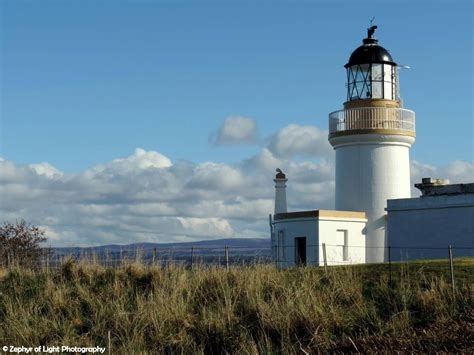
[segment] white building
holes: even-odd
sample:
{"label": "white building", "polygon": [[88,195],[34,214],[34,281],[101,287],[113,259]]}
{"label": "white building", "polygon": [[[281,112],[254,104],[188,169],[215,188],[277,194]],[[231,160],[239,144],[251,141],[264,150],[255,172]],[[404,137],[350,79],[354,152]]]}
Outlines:
{"label": "white building", "polygon": [[393,260],[420,258],[445,258],[447,254],[447,245],[453,245],[455,256],[474,256],[474,183],[449,185],[446,181],[425,178],[422,183],[414,185],[422,191],[422,197],[416,198],[387,200],[387,219],[388,241],[391,248],[391,256]]}
{"label": "white building", "polygon": [[283,267],[302,264],[317,265],[323,265],[324,259],[323,244],[325,248],[327,265],[335,265],[361,263],[365,263],[365,238],[364,231],[367,220],[364,212],[337,211],[327,210],[312,210],[275,214],[273,223],[274,229],[275,260],[278,266]]}
{"label": "white building", "polygon": [[[413,204],[422,205],[426,202],[412,202],[420,199],[410,199],[410,177],[409,150],[415,139],[415,113],[402,107],[399,91],[398,68],[389,52],[378,44],[377,40],[373,37],[376,26],[368,28],[368,35],[361,46],[354,50],[345,66],[347,73],[347,98],[342,110],[329,113],[329,141],[336,153],[336,172],[335,211],[319,210],[287,212],[286,191],[287,178],[279,168],[275,180],[275,214],[270,220],[274,262],[283,267],[298,264],[322,265],[322,245],[325,244],[327,264],[366,263],[385,262],[388,258],[388,237],[395,249],[395,239],[403,244],[402,234],[407,233],[407,221],[417,218],[409,207]],[[463,205],[458,218],[448,218],[450,222],[444,225],[444,237],[438,241],[447,246],[454,230],[464,233],[461,239],[472,238],[472,222],[449,230],[450,223],[455,223],[462,217],[474,220],[472,205]],[[436,215],[433,210],[430,214],[426,214],[423,222],[411,230],[412,241],[419,240],[420,246],[430,244],[424,234],[417,234],[416,230],[426,230],[423,225]],[[447,207],[440,198],[439,213],[444,214]],[[387,200],[388,204],[389,222],[387,231]],[[471,202],[472,197],[465,197]]]}

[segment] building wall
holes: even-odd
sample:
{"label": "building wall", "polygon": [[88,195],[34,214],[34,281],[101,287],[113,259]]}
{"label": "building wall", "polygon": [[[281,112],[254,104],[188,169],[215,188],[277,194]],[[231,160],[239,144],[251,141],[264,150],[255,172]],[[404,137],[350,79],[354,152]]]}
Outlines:
{"label": "building wall", "polygon": [[[366,239],[365,234],[366,220],[351,219],[337,219],[321,218],[319,221],[319,250],[320,259],[319,260],[319,265],[324,265],[322,244],[326,243],[326,256],[328,265],[335,265],[352,264],[365,263],[366,257]],[[347,260],[344,260],[344,248],[347,247]],[[345,245],[344,235],[343,231],[347,232],[347,244]]]}
{"label": "building wall", "polygon": [[[306,251],[307,265],[324,265],[322,243],[326,243],[326,254],[329,265],[335,265],[361,263],[365,263],[365,228],[366,220],[362,219],[317,217],[311,218],[300,218],[277,220],[274,223],[274,228],[273,249],[274,255],[280,255],[275,260],[278,267],[290,267],[295,265],[295,255],[296,249],[295,242],[295,238],[300,237],[306,237]],[[348,239],[348,259],[344,261],[344,255],[343,251],[344,241],[343,233],[337,231],[347,231]],[[281,230],[284,234],[285,238],[285,246],[279,245],[279,237]]]}
{"label": "building wall", "polygon": [[[295,265],[295,238],[300,237],[306,237],[306,241],[307,249],[306,248],[307,265],[316,265],[318,258],[318,249],[316,246],[318,243],[317,237],[318,233],[318,227],[317,218],[313,217],[314,218],[303,218],[287,219],[274,222],[275,229],[274,232],[275,233],[274,240],[278,243],[272,247],[277,250],[275,252],[278,256],[276,260],[277,267],[289,267]],[[285,241],[284,245],[279,244],[279,237],[281,230],[284,234]]]}
{"label": "building wall", "polygon": [[[448,254],[448,245],[452,245],[454,249],[454,256],[474,256],[474,194],[459,194],[457,195],[450,195],[428,196],[417,198],[389,200],[387,210],[388,214],[387,219],[388,242],[391,247],[391,256],[393,260],[424,258],[446,258]],[[461,248],[471,247],[473,249],[456,249],[456,247]],[[442,248],[440,249],[427,249],[429,248]]]}
{"label": "building wall", "polygon": [[336,195],[335,206],[336,210],[357,211],[365,211],[367,215],[367,262],[385,262],[384,248],[386,244],[385,221],[385,211],[387,199],[402,198],[410,197],[410,180],[409,149],[414,140],[414,137],[380,135],[373,134],[369,135],[356,135],[336,138],[331,140],[336,152]]}

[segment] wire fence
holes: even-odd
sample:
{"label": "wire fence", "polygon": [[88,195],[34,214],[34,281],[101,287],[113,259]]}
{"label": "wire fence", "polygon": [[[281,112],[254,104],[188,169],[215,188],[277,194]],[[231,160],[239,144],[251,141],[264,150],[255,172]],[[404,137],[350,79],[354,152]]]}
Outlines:
{"label": "wire fence", "polygon": [[344,265],[361,265],[366,263],[366,253],[374,249],[382,249],[380,256],[380,263],[373,268],[360,268],[360,272],[367,272],[362,276],[382,280],[392,286],[404,280],[419,279],[426,272],[445,278],[452,286],[452,294],[454,299],[458,285],[472,285],[472,269],[458,259],[454,262],[454,257],[469,256],[474,257],[474,246],[448,246],[444,247],[406,246],[370,247],[353,245],[325,244],[303,245],[275,245],[261,248],[240,246],[208,247],[199,246],[163,248],[133,249],[121,248],[117,249],[79,250],[75,252],[65,252],[58,249],[44,249],[33,251],[33,255],[8,253],[0,249],[0,267],[7,268],[22,266],[30,267],[48,272],[59,270],[69,261],[98,265],[107,268],[119,268],[127,265],[131,262],[138,262],[143,265],[168,267],[174,265],[180,265],[192,270],[213,266],[228,269],[239,266],[273,265],[279,269],[301,266],[321,268],[326,275],[334,268],[339,268]]}
{"label": "wire fence", "polygon": [[294,264],[298,264],[322,266],[323,264],[330,265],[340,265],[374,263],[393,262],[422,259],[443,259],[447,257],[450,249],[457,256],[474,256],[474,246],[454,246],[450,245],[442,246],[399,246],[401,245],[378,247],[380,246],[374,246],[336,244],[320,243],[322,244],[307,244],[299,245],[297,243],[291,244],[275,245],[272,249],[272,258],[277,265],[284,266],[290,266]]}
{"label": "wire fence", "polygon": [[130,248],[81,250],[76,252],[64,251],[57,249],[43,249],[41,254],[30,255],[26,253],[9,253],[0,262],[0,267],[8,267],[22,265],[34,267],[43,267],[49,269],[57,269],[67,260],[92,263],[106,267],[118,267],[131,262],[139,262],[145,265],[164,265],[177,264],[189,267],[193,267],[209,265],[217,265],[225,267],[258,264],[271,264],[271,247],[260,247],[233,246],[211,247],[193,246],[187,248],[183,247],[179,248],[174,247],[162,248],[157,247],[149,248]]}
{"label": "wire fence", "polygon": [[244,246],[209,246],[173,247],[131,248],[124,247],[109,249],[105,248],[93,249],[79,249],[75,251],[49,248],[36,251],[31,255],[25,252],[19,253],[4,253],[0,261],[0,266],[5,267],[23,265],[53,269],[58,268],[67,260],[72,260],[76,262],[88,262],[107,267],[118,267],[126,263],[138,261],[146,265],[161,265],[178,264],[188,267],[193,267],[209,265],[216,265],[228,268],[234,266],[258,264],[272,264],[278,267],[307,266],[330,266],[360,264],[366,264],[369,260],[366,254],[372,250],[379,250],[377,262],[392,263],[402,261],[420,259],[446,259],[450,253],[455,256],[474,256],[474,246],[454,246],[438,247],[416,246],[398,246],[376,247],[353,245],[331,244],[306,244],[302,246],[297,244],[275,245],[266,247]]}

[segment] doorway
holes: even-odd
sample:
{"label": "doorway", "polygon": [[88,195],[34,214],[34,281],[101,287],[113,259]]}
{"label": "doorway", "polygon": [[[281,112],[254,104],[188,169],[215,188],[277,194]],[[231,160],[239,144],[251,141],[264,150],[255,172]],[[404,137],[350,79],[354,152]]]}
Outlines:
{"label": "doorway", "polygon": [[295,261],[296,265],[298,265],[302,266],[306,265],[306,237],[299,237],[295,238]]}

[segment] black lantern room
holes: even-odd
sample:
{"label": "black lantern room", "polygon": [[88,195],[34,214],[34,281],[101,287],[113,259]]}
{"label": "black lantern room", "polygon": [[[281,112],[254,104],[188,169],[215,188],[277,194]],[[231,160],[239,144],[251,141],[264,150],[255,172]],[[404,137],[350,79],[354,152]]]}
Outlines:
{"label": "black lantern room", "polygon": [[367,38],[363,39],[363,45],[354,50],[345,66],[347,73],[347,101],[371,99],[398,100],[398,76],[397,65],[393,60],[389,52],[378,44],[378,40],[373,37],[375,30],[378,26],[371,26],[368,30],[368,34]]}

